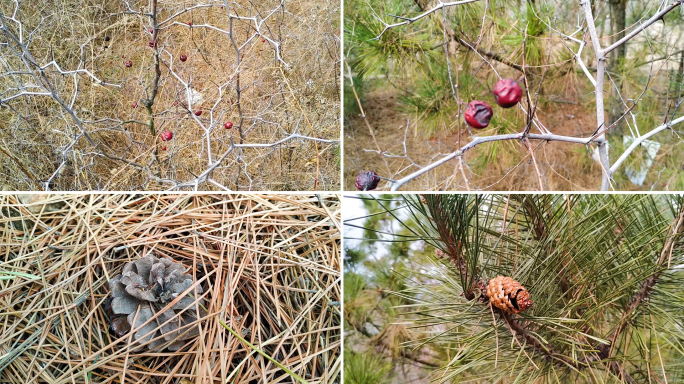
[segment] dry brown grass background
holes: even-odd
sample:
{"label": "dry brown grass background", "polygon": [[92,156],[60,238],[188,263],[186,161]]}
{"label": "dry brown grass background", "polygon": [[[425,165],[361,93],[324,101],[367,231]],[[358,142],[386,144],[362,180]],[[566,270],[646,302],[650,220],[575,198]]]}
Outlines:
{"label": "dry brown grass background", "polygon": [[[155,73],[154,50],[149,47],[151,19],[127,9],[150,11],[151,1],[61,0],[38,0],[20,5],[24,39],[37,63],[44,66],[54,59],[63,72],[86,68],[104,82],[121,86],[100,85],[84,74],[63,76],[51,65],[44,72],[63,101],[73,110],[97,146],[87,141],[67,111],[49,96],[23,95],[0,106],[0,181],[6,190],[163,190],[172,188],[210,190],[339,190],[339,142],[340,133],[339,118],[339,1],[309,1],[287,2],[280,8],[280,1],[240,1],[228,3],[231,14],[263,21],[257,33],[255,21],[232,19],[233,36],[240,51],[240,65],[230,37],[215,28],[228,32],[232,26],[222,1],[158,1],[158,21],[164,21],[158,33],[161,77],[154,105],[155,131],[150,132],[150,115],[140,101],[148,97]],[[0,77],[0,99],[14,95],[21,90],[39,91],[32,76],[16,73]],[[272,144],[294,133],[328,142],[297,138],[271,147],[233,149],[197,187],[192,183],[235,144]],[[0,47],[0,73],[27,70],[17,54],[17,43]],[[178,78],[203,95],[201,117],[188,113],[186,88]],[[7,0],[0,5],[8,29],[19,37],[18,23],[6,19],[14,14],[15,4]],[[175,135],[171,142],[162,143],[158,135],[167,129]],[[200,122],[205,126],[210,138],[213,163],[209,161],[206,138]],[[276,58],[276,43],[280,44],[281,56],[287,66]],[[236,124],[230,131],[222,127],[227,120]],[[179,60],[181,53],[188,56],[186,63]],[[134,63],[130,69],[124,66],[128,59]],[[10,38],[0,33],[0,41],[5,42]],[[238,78],[241,92],[238,99]]]}
{"label": "dry brown grass background", "polygon": [[[337,383],[340,375],[341,317],[340,196],[283,195],[85,195],[7,195],[0,197],[2,252],[0,259],[0,383],[120,383],[212,383],[293,383],[294,379],[231,334],[219,323],[220,319],[251,343],[310,383]],[[177,352],[151,352],[128,343],[128,335],[118,338],[108,331],[109,321],[103,305],[109,295],[108,280],[119,273],[125,263],[151,253],[169,257],[189,268],[203,287],[209,315],[200,324],[201,332]]]}

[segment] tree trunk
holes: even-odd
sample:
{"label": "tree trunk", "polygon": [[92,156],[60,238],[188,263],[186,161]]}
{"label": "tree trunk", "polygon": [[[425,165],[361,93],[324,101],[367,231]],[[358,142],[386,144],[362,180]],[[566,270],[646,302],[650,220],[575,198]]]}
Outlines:
{"label": "tree trunk", "polygon": [[682,88],[682,83],[684,83],[684,49],[681,53],[679,67],[677,79],[677,84],[678,88],[674,91],[678,92],[678,90]]}
{"label": "tree trunk", "polygon": [[[625,36],[626,20],[626,10],[627,0],[610,0],[611,30],[613,36],[612,40],[613,44]],[[614,87],[612,91],[613,96],[610,100],[609,105],[609,114],[607,122],[610,125],[620,118],[625,108],[619,96],[615,92]],[[611,52],[610,62],[608,69],[614,73],[620,73],[626,54],[626,45],[624,44]],[[625,125],[621,122],[611,130],[617,133],[622,133]],[[616,83],[617,89],[622,91],[622,79],[614,75],[613,79]]]}

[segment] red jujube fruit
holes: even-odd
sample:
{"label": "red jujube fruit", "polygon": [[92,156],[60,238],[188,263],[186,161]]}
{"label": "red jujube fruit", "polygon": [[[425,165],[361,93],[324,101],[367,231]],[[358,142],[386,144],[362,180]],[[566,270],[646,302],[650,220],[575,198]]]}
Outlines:
{"label": "red jujube fruit", "polygon": [[491,107],[486,102],[475,100],[469,103],[465,112],[465,120],[471,127],[480,129],[488,126],[491,118],[493,114]]}
{"label": "red jujube fruit", "polygon": [[162,141],[168,141],[172,139],[173,137],[173,133],[170,131],[163,131],[160,136]]}
{"label": "red jujube fruit", "polygon": [[231,122],[226,122],[224,126],[225,126],[225,129],[231,129],[233,127],[233,123]]}
{"label": "red jujube fruit", "polygon": [[187,56],[185,54],[181,54],[180,56],[180,60],[183,62],[185,62],[187,60]]}
{"label": "red jujube fruit", "polygon": [[517,83],[517,82],[511,79],[502,79],[495,85],[494,90],[495,99],[498,105],[504,108],[509,108],[515,106],[521,99],[523,93],[521,87]]}

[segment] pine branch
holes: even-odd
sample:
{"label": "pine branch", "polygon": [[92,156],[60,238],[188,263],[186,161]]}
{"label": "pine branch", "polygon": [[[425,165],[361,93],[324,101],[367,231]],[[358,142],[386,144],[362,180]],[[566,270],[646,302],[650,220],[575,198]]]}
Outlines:
{"label": "pine branch", "polygon": [[523,68],[522,66],[511,61],[507,59],[499,54],[495,52],[485,50],[479,47],[475,47],[471,44],[459,37],[460,38],[456,38],[459,43],[464,46],[480,54],[489,58],[489,59],[497,61],[521,72],[523,72]]}
{"label": "pine branch", "polygon": [[[641,287],[634,295],[630,301],[629,305],[623,314],[617,326],[612,333],[607,338],[608,344],[604,344],[599,347],[599,358],[604,359],[610,357],[614,351],[613,347],[615,339],[624,331],[627,321],[643,302],[647,301],[655,285],[666,268],[660,268],[658,270],[645,280]],[[680,212],[676,222],[671,225],[672,229],[671,234],[666,241],[656,264],[660,267],[668,260],[668,266],[676,240],[678,240],[684,228],[684,205],[680,208]]]}
{"label": "pine branch", "polygon": [[[524,338],[528,345],[531,345],[536,352],[542,355],[548,360],[555,360],[561,362],[570,367],[577,369],[583,369],[587,367],[589,362],[594,361],[590,358],[586,359],[582,362],[574,360],[558,352],[549,344],[543,344],[531,335],[523,325],[518,322],[514,315],[506,313],[497,309],[509,326],[513,333],[514,338],[518,333]],[[615,361],[609,361],[607,367],[615,376],[623,378],[628,384],[639,384]]]}
{"label": "pine branch", "polygon": [[[434,222],[435,222],[440,239],[444,242],[447,250],[446,253],[448,257],[456,267],[463,278],[467,283],[470,272],[463,257],[461,241],[455,242],[453,238],[448,224],[448,220],[442,206],[442,196],[436,196],[437,204],[433,211]],[[464,294],[467,299],[471,300],[475,298],[473,291],[473,285],[467,287],[463,287]]]}
{"label": "pine branch", "polygon": [[[431,367],[435,368],[439,368],[440,364],[431,361],[426,359],[418,354],[405,348],[400,348],[399,352],[402,358],[413,361],[420,364]],[[345,315],[347,317],[347,321],[354,329],[357,332],[369,339],[373,339],[377,336],[372,334],[364,327],[358,327],[350,321],[350,319]],[[380,341],[381,343],[385,343],[384,341]],[[389,348],[385,347],[384,349],[386,350]]]}
{"label": "pine branch", "polygon": [[[441,27],[446,29],[446,33],[450,40],[458,42],[461,45],[482,55],[487,57],[491,60],[497,61],[521,72],[523,71],[523,67],[512,62],[496,52],[488,51],[481,48],[476,44],[470,43],[460,37],[456,37],[455,31],[451,28],[444,25],[440,18],[438,21]],[[427,6],[423,0],[414,0],[415,3],[422,12],[426,12]]]}

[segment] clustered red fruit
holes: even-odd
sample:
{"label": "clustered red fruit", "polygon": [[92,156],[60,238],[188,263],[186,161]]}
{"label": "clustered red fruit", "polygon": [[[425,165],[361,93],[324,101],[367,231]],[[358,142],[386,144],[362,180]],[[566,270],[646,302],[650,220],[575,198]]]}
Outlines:
{"label": "clustered red fruit", "polygon": [[202,111],[203,110],[199,109],[193,113],[197,116],[201,116],[202,112]]}
{"label": "clustered red fruit", "polygon": [[181,54],[180,56],[180,60],[183,62],[185,62],[187,60],[187,56],[185,54]]}
{"label": "clustered red fruit", "polygon": [[125,66],[129,68],[132,67],[132,63],[133,64],[131,60],[129,60],[125,62]]}
{"label": "clustered red fruit", "polygon": [[231,122],[227,122],[224,125],[226,130],[227,129],[231,129],[233,127],[233,123]]}
{"label": "clustered red fruit", "polygon": [[375,172],[371,171],[365,171],[360,173],[357,177],[355,184],[356,188],[361,191],[367,191],[374,190],[378,185],[380,181],[379,176]]}
{"label": "clustered red fruit", "polygon": [[494,90],[495,99],[498,105],[504,108],[509,108],[514,106],[521,100],[522,96],[522,89],[515,80],[509,79],[502,79],[495,85]]}
{"label": "clustered red fruit", "polygon": [[173,137],[173,133],[170,131],[165,131],[160,134],[160,136],[162,141],[170,141]]}
{"label": "clustered red fruit", "polygon": [[470,126],[474,128],[481,129],[487,127],[493,114],[491,107],[486,102],[475,100],[469,103],[465,112],[465,120]]}

